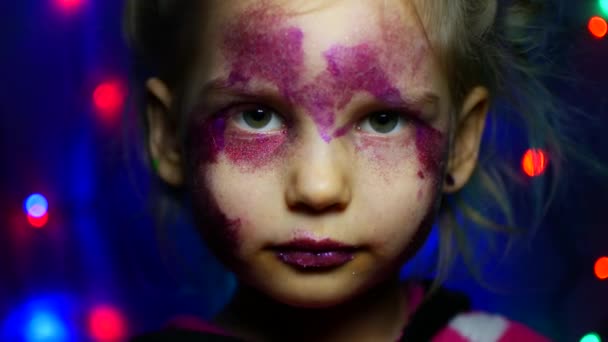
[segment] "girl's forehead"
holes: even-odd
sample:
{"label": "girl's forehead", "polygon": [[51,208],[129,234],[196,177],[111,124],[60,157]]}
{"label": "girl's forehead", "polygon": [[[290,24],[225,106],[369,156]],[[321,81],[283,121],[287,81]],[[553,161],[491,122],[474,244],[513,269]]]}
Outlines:
{"label": "girl's forehead", "polygon": [[376,39],[382,35],[386,35],[388,31],[399,32],[403,40],[411,40],[417,38],[426,41],[426,35],[419,16],[413,2],[408,0],[309,0],[305,1],[283,0],[251,0],[247,1],[237,0],[216,0],[209,5],[205,6],[206,17],[205,22],[210,20],[220,25],[209,25],[219,30],[211,30],[215,35],[220,34],[225,24],[236,20],[249,22],[245,27],[250,30],[261,30],[266,29],[270,26],[296,26],[314,38],[311,45],[321,49],[337,42],[348,45],[366,39]]}
{"label": "girl's forehead", "polygon": [[[212,8],[207,8],[208,30],[205,38],[206,46],[213,42],[214,64],[226,62],[222,47],[225,48],[227,35],[233,41],[243,37],[243,43],[235,46],[251,46],[250,40],[260,35],[276,38],[277,48],[286,50],[295,48],[291,43],[297,42],[303,53],[303,61],[308,71],[320,70],[327,68],[327,53],[337,46],[350,47],[362,44],[371,44],[372,51],[377,52],[382,66],[389,73],[401,76],[408,76],[409,81],[427,82],[433,57],[423,26],[412,2],[404,0],[370,0],[366,1],[338,0],[332,1],[254,0],[248,1],[224,0],[213,2]],[[294,34],[294,29],[301,35],[301,39],[282,39],[284,34]],[[273,41],[264,41],[264,48]],[[254,55],[256,51],[242,51]],[[409,87],[413,84],[402,84]],[[313,71],[309,76],[315,76]]]}

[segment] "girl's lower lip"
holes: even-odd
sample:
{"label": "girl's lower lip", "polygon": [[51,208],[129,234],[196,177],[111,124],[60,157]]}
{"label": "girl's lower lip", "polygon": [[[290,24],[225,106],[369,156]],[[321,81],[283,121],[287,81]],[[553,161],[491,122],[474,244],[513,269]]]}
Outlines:
{"label": "girl's lower lip", "polygon": [[352,260],[354,257],[353,251],[336,250],[320,251],[300,251],[282,250],[276,252],[278,259],[289,265],[297,268],[310,270],[326,268],[332,268],[341,266]]}

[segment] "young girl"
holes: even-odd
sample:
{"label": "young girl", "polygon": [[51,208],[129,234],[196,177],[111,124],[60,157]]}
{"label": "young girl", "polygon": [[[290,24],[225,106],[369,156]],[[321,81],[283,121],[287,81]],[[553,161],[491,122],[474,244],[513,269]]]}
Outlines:
{"label": "young girl", "polygon": [[490,110],[497,99],[510,99],[529,127],[530,142],[551,151],[554,165],[559,162],[561,150],[549,113],[546,90],[538,82],[532,68],[528,25],[534,11],[531,1],[463,0],[308,1],[246,0],[173,1],[169,0],[128,0],[126,26],[133,49],[149,76],[145,81],[146,105],[142,115],[151,165],[176,198],[192,208],[197,227],[208,246],[240,281],[236,295],[211,322],[181,321],[166,330],[139,337],[137,341],[193,339],[198,340],[240,339],[251,341],[297,340],[316,341],[541,341],[547,340],[520,324],[496,315],[470,311],[465,297],[423,283],[399,281],[399,268],[417,252],[437,219],[441,234],[440,272],[451,259],[452,235],[458,233],[454,205],[459,204],[464,213],[487,227],[500,228],[458,197],[468,183],[483,199],[484,190],[502,204],[505,196],[494,165],[479,165],[478,156],[488,113],[502,115]]}

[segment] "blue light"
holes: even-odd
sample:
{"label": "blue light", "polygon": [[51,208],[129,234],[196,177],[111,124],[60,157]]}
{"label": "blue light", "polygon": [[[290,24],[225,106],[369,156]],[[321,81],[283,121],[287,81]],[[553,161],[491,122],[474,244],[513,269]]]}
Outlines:
{"label": "blue light", "polygon": [[67,341],[67,328],[60,318],[50,312],[43,311],[33,312],[33,315],[26,328],[26,340],[29,342],[40,342],[55,341],[60,342]]}
{"label": "blue light", "polygon": [[77,338],[74,323],[72,319],[77,314],[77,302],[74,297],[62,294],[49,294],[45,295],[39,295],[32,298],[26,299],[23,303],[12,309],[10,313],[0,322],[0,341],[43,342],[70,342],[81,341],[82,339]]}
{"label": "blue light", "polygon": [[45,215],[48,209],[48,203],[45,197],[40,194],[31,194],[26,200],[25,205],[26,213],[34,217],[41,217]]}

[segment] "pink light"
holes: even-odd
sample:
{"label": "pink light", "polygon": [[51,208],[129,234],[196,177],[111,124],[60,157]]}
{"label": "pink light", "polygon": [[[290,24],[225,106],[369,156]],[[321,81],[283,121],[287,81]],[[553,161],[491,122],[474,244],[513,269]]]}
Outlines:
{"label": "pink light", "polygon": [[112,307],[108,306],[98,306],[92,310],[89,319],[89,325],[90,335],[97,341],[105,342],[116,341],[120,341],[124,340],[126,334],[125,323],[123,317],[119,311]]}
{"label": "pink light", "polygon": [[78,8],[83,4],[83,0],[55,0],[56,5],[62,10],[65,12],[72,12]]}
{"label": "pink light", "polygon": [[93,95],[93,101],[95,106],[104,119],[111,119],[119,115],[123,108],[126,96],[126,91],[121,82],[115,81],[107,81],[97,86]]}

